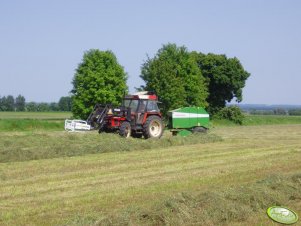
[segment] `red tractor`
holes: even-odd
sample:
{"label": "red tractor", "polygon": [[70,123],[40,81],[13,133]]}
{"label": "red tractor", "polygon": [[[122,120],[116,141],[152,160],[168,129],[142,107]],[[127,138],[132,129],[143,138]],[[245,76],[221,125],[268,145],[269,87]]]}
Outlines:
{"label": "red tractor", "polygon": [[162,136],[164,127],[162,120],[162,116],[159,109],[157,104],[158,100],[157,96],[152,92],[139,92],[132,95],[125,96],[123,102],[122,106],[115,108],[110,105],[101,105],[97,104],[87,120],[87,123],[100,132],[118,132],[121,136],[126,137],[132,136],[135,137],[140,138],[144,135],[144,138],[159,138]]}

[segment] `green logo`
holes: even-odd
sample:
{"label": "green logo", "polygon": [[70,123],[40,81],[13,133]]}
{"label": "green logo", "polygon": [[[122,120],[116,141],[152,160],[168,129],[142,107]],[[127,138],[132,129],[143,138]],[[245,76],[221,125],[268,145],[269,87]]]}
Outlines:
{"label": "green logo", "polygon": [[267,211],[268,216],[275,221],[284,224],[292,224],[297,222],[298,220],[298,215],[293,211],[285,207],[275,206],[268,208]]}

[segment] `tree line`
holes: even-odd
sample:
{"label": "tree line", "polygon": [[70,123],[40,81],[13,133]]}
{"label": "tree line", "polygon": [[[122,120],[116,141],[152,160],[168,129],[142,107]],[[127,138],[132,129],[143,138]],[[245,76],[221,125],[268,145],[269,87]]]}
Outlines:
{"label": "tree line", "polygon": [[258,110],[254,109],[249,112],[250,114],[255,115],[284,115],[297,116],[301,116],[301,110],[300,108],[292,109],[276,108],[277,109],[267,110]]}
{"label": "tree line", "polygon": [[32,112],[38,112],[59,111],[71,111],[72,101],[71,102],[71,97],[67,96],[61,97],[58,102],[53,102],[49,103],[43,102],[39,103],[35,102],[26,102],[25,96],[19,95],[15,98],[11,95],[9,95],[7,96],[0,97],[0,111],[10,111],[25,112],[23,111]]}

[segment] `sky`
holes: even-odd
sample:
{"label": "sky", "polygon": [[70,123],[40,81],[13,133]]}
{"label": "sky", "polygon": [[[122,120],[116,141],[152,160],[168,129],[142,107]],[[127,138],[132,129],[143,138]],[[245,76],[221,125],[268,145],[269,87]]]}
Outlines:
{"label": "sky", "polygon": [[0,5],[0,96],[22,94],[27,101],[46,102],[57,102],[60,97],[69,95],[72,88],[72,79],[85,51],[91,49],[112,50],[120,63],[128,74],[128,85],[131,92],[135,92],[134,88],[144,84],[140,77],[141,66],[148,56],[153,57],[163,44],[174,43],[180,46],[186,46],[189,51],[196,51],[206,53],[225,54],[229,57],[237,57],[241,62],[244,68],[251,74],[243,91],[243,104],[292,104],[301,105],[301,1],[297,0],[155,0],[29,0],[1,0]]}

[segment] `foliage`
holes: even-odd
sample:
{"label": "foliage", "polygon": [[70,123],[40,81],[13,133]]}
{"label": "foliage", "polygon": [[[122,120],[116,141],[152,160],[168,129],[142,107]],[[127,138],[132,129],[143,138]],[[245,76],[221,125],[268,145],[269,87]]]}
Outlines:
{"label": "foliage", "polygon": [[73,86],[71,93],[73,94],[72,99],[72,112],[75,118],[87,118],[96,103],[111,103],[115,105],[120,104],[124,93],[128,90],[126,84],[127,76],[122,66],[118,63],[114,54],[110,51],[101,51],[96,49],[92,49],[86,52],[85,52],[81,63],[79,64],[72,82]]}
{"label": "foliage", "polygon": [[244,119],[244,116],[240,108],[236,106],[228,106],[230,107],[225,107],[219,110],[214,116],[214,118],[219,119],[226,119],[232,121],[237,124],[242,124]]}
{"label": "foliage", "polygon": [[276,108],[278,109],[274,109],[273,111],[275,115],[286,115],[287,113],[285,109],[281,108]]}
{"label": "foliage", "polygon": [[26,103],[26,111],[30,112],[34,112],[37,111],[37,103],[33,102],[28,102],[30,103]]}
{"label": "foliage", "polygon": [[51,102],[49,105],[50,111],[61,111],[59,107],[58,103],[54,102]]}
{"label": "foliage", "polygon": [[300,116],[301,114],[301,109],[290,109],[289,111],[288,109],[288,114],[294,116]]}
{"label": "foliage", "polygon": [[30,103],[26,103],[25,108],[27,112],[45,112],[54,111],[58,111],[60,110],[57,103],[54,102],[50,103],[46,103],[44,102],[40,103],[32,102],[28,102]]}
{"label": "foliage", "polygon": [[273,110],[259,110],[253,109],[248,112],[252,115],[273,115],[274,114]]}
{"label": "foliage", "polygon": [[67,96],[65,97],[61,97],[58,103],[59,110],[62,111],[71,111],[71,97]]}
{"label": "foliage", "polygon": [[142,89],[155,91],[163,103],[163,113],[165,113],[169,110],[184,106],[188,106],[192,105],[197,106],[207,106],[206,98],[208,96],[206,84],[201,72],[196,63],[194,58],[187,50],[184,46],[178,47],[174,44],[167,44],[162,47],[153,58],[148,58],[142,66],[141,77],[145,82],[145,86],[141,87]]}
{"label": "foliage", "polygon": [[15,107],[16,111],[25,111],[25,97],[21,95],[18,95],[15,100]]}
{"label": "foliage", "polygon": [[208,83],[209,97],[208,95],[207,101],[209,105],[208,111],[212,114],[216,113],[222,108],[226,106],[226,102],[230,102],[235,97],[237,102],[242,101],[242,90],[245,85],[247,78],[251,75],[246,71],[245,71],[239,60],[236,57],[232,58],[227,58],[226,55],[219,55],[210,53],[206,55],[202,53],[192,52],[192,54],[195,58],[202,72],[203,76],[207,79]]}
{"label": "foliage", "polygon": [[4,96],[0,99],[0,111],[14,111],[15,109],[15,101],[13,96],[11,95],[6,96],[8,97]]}

